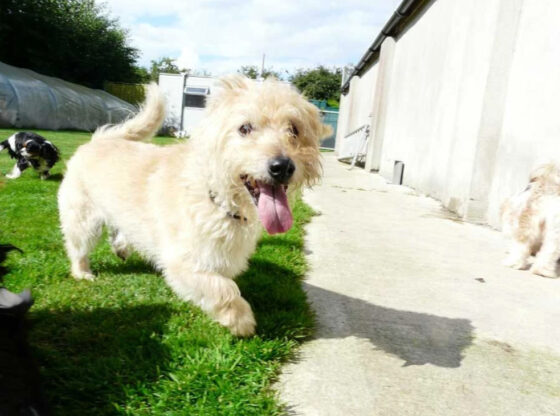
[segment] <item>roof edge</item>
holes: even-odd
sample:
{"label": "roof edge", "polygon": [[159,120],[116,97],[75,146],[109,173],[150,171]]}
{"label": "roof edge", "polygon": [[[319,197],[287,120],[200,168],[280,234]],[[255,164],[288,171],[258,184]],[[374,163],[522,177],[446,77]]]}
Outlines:
{"label": "roof edge", "polygon": [[373,62],[378,58],[380,49],[383,42],[387,37],[394,37],[400,35],[409,25],[414,17],[420,13],[432,0],[403,0],[389,19],[373,42],[362,57],[346,81],[341,87],[341,91],[344,96],[348,93],[350,82],[354,76],[360,76],[368,65]]}

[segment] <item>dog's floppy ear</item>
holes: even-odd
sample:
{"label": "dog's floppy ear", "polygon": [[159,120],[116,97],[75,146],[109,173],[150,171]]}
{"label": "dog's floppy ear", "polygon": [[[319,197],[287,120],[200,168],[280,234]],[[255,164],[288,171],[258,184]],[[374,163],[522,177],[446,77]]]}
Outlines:
{"label": "dog's floppy ear", "polygon": [[210,96],[207,101],[207,108],[211,111],[219,107],[221,103],[226,103],[248,90],[250,86],[250,80],[244,76],[238,74],[236,75],[231,75],[220,78],[215,85],[217,90],[217,91]]}
{"label": "dog's floppy ear", "polygon": [[233,74],[235,75],[230,75],[220,78],[218,82],[217,86],[221,88],[225,91],[235,91],[244,90],[248,89],[250,81],[245,76],[237,74]]}
{"label": "dog's floppy ear", "polygon": [[34,141],[28,141],[25,146],[28,152],[31,153],[40,153],[41,149],[41,145],[38,143]]}
{"label": "dog's floppy ear", "polygon": [[554,182],[560,184],[560,168],[556,163],[552,162],[548,162],[537,165],[530,173],[529,177],[530,183],[537,182],[541,182],[545,181],[550,182]]}

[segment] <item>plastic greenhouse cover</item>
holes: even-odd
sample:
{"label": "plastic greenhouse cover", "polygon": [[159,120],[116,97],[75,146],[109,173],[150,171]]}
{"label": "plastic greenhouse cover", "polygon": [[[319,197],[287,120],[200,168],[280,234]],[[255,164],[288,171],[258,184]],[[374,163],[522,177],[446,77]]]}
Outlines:
{"label": "plastic greenhouse cover", "polygon": [[55,78],[42,75],[30,70],[15,67],[0,62],[0,127],[49,129],[48,130],[70,129],[92,131],[99,126],[109,123],[118,123],[137,111],[136,107],[104,91],[92,89]]}

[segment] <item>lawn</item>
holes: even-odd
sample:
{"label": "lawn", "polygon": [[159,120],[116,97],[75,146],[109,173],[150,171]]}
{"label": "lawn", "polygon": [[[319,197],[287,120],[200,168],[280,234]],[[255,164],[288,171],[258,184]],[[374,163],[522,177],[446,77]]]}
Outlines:
{"label": "lawn", "polygon": [[[312,316],[300,283],[306,269],[303,253],[303,226],[313,213],[300,201],[294,207],[295,226],[285,235],[263,237],[247,271],[237,279],[243,295],[253,307],[258,324],[256,337],[238,340],[208,318],[197,308],[178,299],[165,284],[162,277],[136,255],[123,262],[112,254],[105,239],[92,254],[92,270],[99,276],[95,282],[77,281],[71,278],[58,225],[56,193],[65,168],[63,162],[56,165],[49,180],[41,181],[33,170],[28,168],[18,180],[7,180],[4,176],[15,164],[4,151],[0,156],[0,243],[11,243],[21,248],[25,254],[12,253],[5,264],[10,270],[3,283],[13,292],[30,287],[36,302],[29,313],[31,346],[39,365],[47,399],[54,415],[277,415],[282,409],[270,388],[282,362],[292,356],[300,341],[309,335],[312,327]],[[64,159],[68,159],[78,146],[89,139],[89,133],[71,132],[39,132],[59,146]],[[164,146],[174,140],[158,137],[155,142]],[[11,134],[13,130],[0,130],[2,140]]]}

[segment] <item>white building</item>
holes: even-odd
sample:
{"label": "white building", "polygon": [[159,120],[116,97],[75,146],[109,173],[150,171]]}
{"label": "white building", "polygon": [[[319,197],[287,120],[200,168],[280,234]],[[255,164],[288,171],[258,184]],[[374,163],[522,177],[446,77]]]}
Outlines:
{"label": "white building", "polygon": [[164,126],[172,128],[178,132],[183,132],[189,135],[199,122],[202,117],[204,111],[206,99],[212,92],[216,79],[211,77],[191,76],[187,74],[171,74],[163,73],[159,75],[159,86],[161,90],[166,98],[167,114]]}
{"label": "white building", "polygon": [[371,133],[366,156],[366,168],[391,179],[396,161],[404,163],[403,183],[442,201],[444,205],[467,219],[499,226],[499,207],[504,198],[525,188],[530,169],[538,162],[552,159],[560,162],[560,113],[558,104],[560,91],[560,0],[404,0],[360,61],[343,87],[336,146],[340,153],[345,136],[363,125],[369,125]]}

